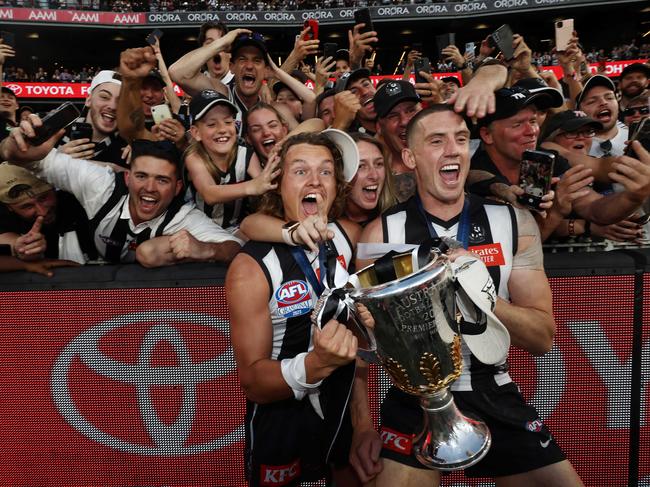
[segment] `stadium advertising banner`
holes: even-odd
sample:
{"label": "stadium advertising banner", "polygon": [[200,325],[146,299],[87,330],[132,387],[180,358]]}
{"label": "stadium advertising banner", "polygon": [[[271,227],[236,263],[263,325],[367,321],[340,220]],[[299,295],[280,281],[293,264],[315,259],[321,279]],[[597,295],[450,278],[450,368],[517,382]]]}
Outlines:
{"label": "stadium advertising banner", "polygon": [[[3,85],[13,90],[17,97],[23,99],[83,99],[87,97],[90,83],[50,83],[28,82],[5,82]],[[611,77],[616,77],[620,75],[624,67],[633,63],[644,63],[648,60],[629,60],[625,61],[621,61],[607,62],[606,67],[605,74]],[[545,71],[553,71],[559,80],[563,75],[561,67],[557,66],[544,66],[540,68]],[[454,72],[452,73],[432,73],[433,77],[437,79],[452,76],[461,79],[460,73]],[[385,76],[372,76],[371,78],[375,86],[382,78],[398,79],[402,79],[401,75],[389,75]],[[177,95],[182,96],[184,91],[177,85],[174,85],[174,89]],[[593,74],[598,72],[598,64],[594,63],[589,66]],[[313,90],[313,83],[308,81],[307,86]],[[415,82],[412,75],[411,82]]]}
{"label": "stadium advertising banner", "polygon": [[[93,485],[238,486],[246,485],[243,478],[244,404],[228,336],[228,319],[223,286],[217,284],[204,287],[11,291],[2,293],[3,312],[0,316],[1,391],[0,398],[0,485],[40,485],[72,487]],[[635,309],[635,277],[630,275],[595,277],[567,277],[551,279],[558,332],[553,350],[539,359],[513,349],[510,370],[527,398],[534,404],[588,487],[622,487],[628,484],[629,465],[639,473],[640,485],[650,485],[650,417],[647,374],[642,376],[640,387],[635,386],[635,370],[642,368],[633,356]],[[385,375],[377,369],[371,369],[371,401],[374,413],[389,384]],[[646,371],[650,363],[650,307],[645,306],[641,359]],[[493,485],[486,481],[465,479],[459,472],[443,478],[443,486],[463,487]],[[650,275],[646,274],[643,300],[650,300]],[[638,461],[629,460],[632,449]],[[267,485],[284,485],[279,481]]]}
{"label": "stadium advertising banner", "polygon": [[[325,24],[354,23],[354,8],[340,8],[293,11],[219,11],[185,12],[129,13],[118,13],[17,8],[0,8],[0,21],[26,23],[86,24],[90,26],[107,26],[118,25],[135,27],[154,24],[161,25],[194,25],[209,21],[221,21],[233,26],[248,26],[252,27],[265,26],[300,26],[306,19],[315,18]],[[611,0],[471,0],[466,2],[448,3],[390,5],[370,7],[372,19],[378,21],[413,20],[434,18],[443,19],[507,13],[525,10],[540,10],[566,7],[597,6]],[[645,0],[619,0],[620,3],[640,2]]]}

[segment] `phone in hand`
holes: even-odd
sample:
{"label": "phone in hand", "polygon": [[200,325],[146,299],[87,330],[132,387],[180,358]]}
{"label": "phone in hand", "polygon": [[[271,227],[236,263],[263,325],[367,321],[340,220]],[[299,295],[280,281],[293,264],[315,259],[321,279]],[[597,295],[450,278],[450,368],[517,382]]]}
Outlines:
{"label": "phone in hand", "polygon": [[565,51],[568,47],[574,31],[574,19],[566,19],[564,20],[560,20],[555,22],[555,43],[557,51]]}
{"label": "phone in hand", "polygon": [[2,38],[2,43],[11,47],[15,47],[15,37],[14,33],[6,31],[1,31],[0,34],[0,38]]}
{"label": "phone in hand", "polygon": [[326,58],[330,57],[335,60],[337,49],[338,51],[338,45],[335,43],[324,43],[324,55],[323,53],[324,58]]}
{"label": "phone in hand", "polygon": [[355,10],[354,13],[355,24],[361,24],[361,23],[365,24],[363,28],[359,32],[362,33],[369,32],[374,30],[371,17],[369,8],[360,8],[362,9]]}
{"label": "phone in hand", "polygon": [[442,50],[447,47],[451,45],[455,45],[455,33],[444,33],[446,34],[436,35],[436,43],[438,54],[438,59],[443,60]]}
{"label": "phone in hand", "polygon": [[510,60],[514,57],[513,40],[513,32],[508,24],[504,24],[492,33],[488,38],[488,44],[492,47],[498,49],[503,55],[506,60]]}
{"label": "phone in hand", "polygon": [[169,106],[166,104],[162,104],[160,105],[152,106],[151,110],[153,119],[155,124],[159,124],[164,120],[173,118]]}
{"label": "phone in hand", "polygon": [[650,151],[650,118],[646,118],[637,122],[633,123],[630,127],[628,140],[629,142],[625,150],[625,154],[631,157],[638,159],[638,155],[635,152],[631,144],[632,141],[637,140],[641,143],[645,150]]}
{"label": "phone in hand", "polygon": [[431,67],[429,58],[425,57],[422,57],[415,60],[414,65],[414,69],[415,79],[416,83],[427,83],[428,81],[418,73],[421,71],[431,74]]}
{"label": "phone in hand", "polygon": [[419,42],[417,43],[413,43],[411,49],[411,50],[416,51],[422,54],[423,52],[423,44]]}
{"label": "phone in hand", "polygon": [[42,144],[58,131],[67,127],[80,117],[80,113],[72,102],[65,102],[56,109],[46,115],[42,120],[42,126],[35,128],[35,136],[30,138],[25,139],[30,145],[37,146]]}
{"label": "phone in hand", "polygon": [[319,21],[316,19],[307,19],[304,23],[304,28],[310,27],[310,30],[303,36],[303,40],[317,40],[319,32]]}
{"label": "phone in hand", "polygon": [[84,122],[74,122],[71,126],[69,139],[72,140],[84,139],[86,138],[92,140],[93,132],[93,128],[91,124]]}
{"label": "phone in hand", "polygon": [[542,201],[542,197],[550,191],[552,177],[556,156],[554,152],[539,150],[524,150],[520,171],[519,186],[526,191],[524,195],[518,197],[518,201],[529,208],[537,210]]}
{"label": "phone in hand", "polygon": [[160,39],[163,35],[163,31],[159,29],[156,29],[150,33],[146,38],[146,42],[150,45],[155,45],[157,40],[159,41]]}
{"label": "phone in hand", "polygon": [[474,58],[476,54],[476,46],[474,42],[469,42],[465,44],[465,53],[468,53],[470,58]]}

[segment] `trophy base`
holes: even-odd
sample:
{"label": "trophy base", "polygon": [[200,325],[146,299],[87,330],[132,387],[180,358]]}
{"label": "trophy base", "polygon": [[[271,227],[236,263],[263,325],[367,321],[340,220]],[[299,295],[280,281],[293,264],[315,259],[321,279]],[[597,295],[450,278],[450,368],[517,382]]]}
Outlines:
{"label": "trophy base", "polygon": [[452,394],[446,389],[430,396],[420,397],[420,403],[424,413],[424,430],[415,438],[414,449],[416,458],[426,467],[443,471],[461,470],[477,463],[486,455],[491,445],[491,435],[485,423],[467,417],[461,414],[454,403]]}

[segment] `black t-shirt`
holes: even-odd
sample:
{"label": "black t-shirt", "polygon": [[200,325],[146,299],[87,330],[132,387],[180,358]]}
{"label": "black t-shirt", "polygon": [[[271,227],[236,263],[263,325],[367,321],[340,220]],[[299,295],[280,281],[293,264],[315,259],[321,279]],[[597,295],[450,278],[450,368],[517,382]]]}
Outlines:
{"label": "black t-shirt", "polygon": [[[97,161],[111,163],[118,165],[122,167],[128,168],[126,160],[121,157],[124,148],[129,144],[115,132],[100,142],[97,142],[95,146],[95,153],[90,159]],[[70,127],[57,145],[57,147],[61,146],[70,141]],[[81,118],[77,121],[84,122],[85,118]]]}
{"label": "black t-shirt", "polygon": [[[50,258],[59,258],[59,237],[67,232],[76,231],[81,249],[92,259],[96,257],[88,225],[88,219],[84,209],[72,194],[62,191],[57,191],[56,219],[52,225],[44,225],[40,231],[45,237],[47,245],[45,257]],[[7,233],[25,234],[32,228],[33,224],[20,218],[5,205],[0,203],[0,234]]]}

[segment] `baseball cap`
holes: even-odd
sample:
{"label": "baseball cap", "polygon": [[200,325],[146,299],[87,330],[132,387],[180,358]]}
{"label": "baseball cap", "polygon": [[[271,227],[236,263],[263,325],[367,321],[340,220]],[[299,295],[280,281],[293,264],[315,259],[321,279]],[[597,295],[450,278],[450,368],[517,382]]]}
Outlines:
{"label": "baseball cap", "polygon": [[626,66],[622,71],[620,77],[621,79],[627,75],[631,73],[638,72],[644,74],[648,78],[650,78],[650,66],[645,63],[633,63]]}
{"label": "baseball cap", "polygon": [[579,106],[586,95],[591,89],[598,86],[602,86],[607,88],[616,93],[616,87],[612,80],[609,77],[598,74],[592,76],[584,83],[583,90],[577,95],[576,100],[576,107],[580,108]]}
{"label": "baseball cap", "polygon": [[406,101],[420,102],[421,100],[414,87],[410,82],[402,80],[391,80],[379,86],[373,98],[374,105],[378,118],[383,118],[399,103]]}
{"label": "baseball cap", "polygon": [[558,90],[549,86],[542,78],[523,78],[516,82],[513,86],[524,88],[528,90],[531,94],[544,93],[548,95],[552,98],[554,103],[551,107],[556,108],[561,107],[564,102],[564,95]]}
{"label": "baseball cap", "polygon": [[370,78],[370,70],[364,68],[360,68],[353,71],[344,73],[341,74],[336,82],[335,87],[336,92],[338,93],[348,89],[349,84],[358,79],[365,78]]}
{"label": "baseball cap", "polygon": [[540,138],[541,141],[554,137],[559,132],[572,132],[586,126],[592,126],[596,131],[604,129],[602,123],[588,116],[582,111],[567,110],[554,115],[546,121],[545,127],[542,135]]}
{"label": "baseball cap", "polygon": [[331,96],[334,96],[336,93],[335,89],[331,88],[333,89],[327,89],[325,90],[317,96],[316,100],[316,104],[317,108],[320,105],[321,101]]}
{"label": "baseball cap", "polygon": [[110,70],[102,70],[92,79],[89,91],[90,94],[95,88],[101,84],[108,82],[116,84],[121,87],[121,80],[122,78],[120,74],[114,71]]}
{"label": "baseball cap", "polygon": [[494,113],[488,114],[483,118],[478,120],[478,127],[486,126],[495,121],[508,118],[516,114],[523,109],[533,104],[537,108],[542,109],[546,109],[554,106],[555,102],[551,96],[544,92],[530,93],[527,89],[514,86],[510,88],[501,88],[495,92],[496,109]]}
{"label": "baseball cap", "polygon": [[237,107],[226,97],[220,93],[214,90],[204,90],[192,98],[189,106],[191,119],[191,123],[195,123],[199,120],[214,106],[218,104],[222,104],[229,107],[235,116],[238,112]]}
{"label": "baseball cap", "polygon": [[255,47],[261,51],[263,55],[265,63],[269,64],[267,61],[268,53],[268,49],[265,43],[264,36],[259,33],[255,32],[251,34],[241,34],[236,38],[231,47],[231,53],[233,58],[234,58],[238,50],[244,47],[251,46]]}
{"label": "baseball cap", "polygon": [[161,85],[161,89],[165,87],[166,85],[159,70],[155,69],[152,69],[146,77],[145,75],[145,79],[148,79],[153,80],[157,82]]}
{"label": "baseball cap", "polygon": [[51,185],[44,181],[38,178],[27,169],[7,163],[2,163],[0,166],[0,202],[7,204],[17,204],[53,189]]}
{"label": "baseball cap", "polygon": [[442,78],[441,77],[441,81],[445,83],[449,83],[450,82],[455,84],[459,87],[461,87],[461,85],[460,81],[457,77],[453,76],[447,76]]}
{"label": "baseball cap", "polygon": [[343,159],[343,171],[345,182],[350,182],[356,174],[359,164],[359,154],[357,145],[351,137],[347,133],[337,129],[330,128],[323,131],[321,133],[333,142],[338,147]]}
{"label": "baseball cap", "polygon": [[6,86],[2,86],[0,89],[0,90],[2,93],[6,93],[12,95],[15,99],[16,97],[16,95],[14,91]]}
{"label": "baseball cap", "polygon": [[502,362],[507,356],[510,345],[510,336],[507,329],[493,311],[496,304],[497,296],[495,285],[484,263],[478,258],[461,254],[452,264],[455,278],[459,286],[456,293],[456,302],[464,320],[459,331],[463,339],[472,353],[482,362],[486,364],[496,364]]}
{"label": "baseball cap", "polygon": [[336,51],[334,59],[337,61],[340,60],[344,60],[349,63],[349,51],[346,49],[340,49]]}

